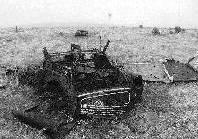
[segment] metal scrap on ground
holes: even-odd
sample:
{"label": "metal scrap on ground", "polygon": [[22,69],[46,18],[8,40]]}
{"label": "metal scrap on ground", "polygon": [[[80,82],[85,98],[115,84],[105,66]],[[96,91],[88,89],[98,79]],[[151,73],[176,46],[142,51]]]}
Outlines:
{"label": "metal scrap on ground", "polygon": [[141,63],[132,63],[128,65],[125,66],[132,71],[141,75],[142,75],[144,81],[159,81],[167,83],[174,82],[196,81],[198,78],[198,72],[194,67],[187,63],[182,63],[173,59],[166,59],[162,62],[158,61],[159,62]]}

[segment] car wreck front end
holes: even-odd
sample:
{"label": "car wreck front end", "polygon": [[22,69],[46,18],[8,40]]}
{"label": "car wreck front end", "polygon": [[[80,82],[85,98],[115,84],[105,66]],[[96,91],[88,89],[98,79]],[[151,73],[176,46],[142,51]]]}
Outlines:
{"label": "car wreck front end", "polygon": [[131,96],[130,90],[131,91],[133,91],[129,88],[114,88],[112,89],[106,89],[97,91],[90,93],[83,94],[78,96],[78,100],[80,107],[80,114],[84,114],[89,116],[91,115],[95,117],[114,117],[122,114],[127,111],[128,108],[132,102],[131,100],[135,96]]}

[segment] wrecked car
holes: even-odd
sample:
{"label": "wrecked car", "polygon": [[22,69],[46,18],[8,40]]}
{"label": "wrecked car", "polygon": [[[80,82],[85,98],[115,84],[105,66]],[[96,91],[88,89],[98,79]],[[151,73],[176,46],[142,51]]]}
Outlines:
{"label": "wrecked car", "polygon": [[[31,125],[37,125],[42,128],[53,130],[57,131],[55,127],[65,124],[68,125],[67,119],[63,123],[59,123],[61,120],[53,126],[51,120],[45,123],[45,119],[41,120],[41,112],[38,114],[38,111],[53,111],[59,112],[64,110],[64,113],[70,116],[72,120],[70,121],[77,121],[83,117],[106,118],[115,118],[123,114],[128,112],[133,109],[136,103],[141,102],[142,98],[143,87],[143,83],[142,76],[137,74],[131,73],[126,72],[123,68],[110,61],[108,55],[107,57],[106,51],[110,43],[109,39],[107,43],[102,50],[97,49],[81,50],[81,47],[75,44],[71,44],[71,50],[66,52],[54,53],[49,53],[46,48],[43,49],[44,59],[43,63],[43,67],[38,73],[38,84],[37,88],[38,94],[42,96],[43,101],[48,102],[50,106],[45,110],[43,106],[40,110],[38,110],[39,105],[22,112],[17,111],[13,111],[14,116],[20,120]],[[35,119],[35,115],[39,116],[39,120]],[[37,113],[34,113],[35,109],[37,109]]]}
{"label": "wrecked car", "polygon": [[88,31],[82,30],[77,30],[75,34],[75,37],[84,36],[88,36]]}
{"label": "wrecked car", "polygon": [[[132,73],[127,73],[122,70],[118,67],[110,62],[105,52],[106,51],[110,41],[108,41],[102,52],[97,49],[87,50],[81,50],[79,46],[71,43],[71,51],[64,53],[53,53],[49,54],[45,49],[44,53],[45,57],[43,68],[45,73],[45,77],[43,78],[45,87],[41,89],[45,92],[50,92],[51,95],[63,92],[64,93],[71,97],[77,98],[77,105],[81,106],[80,114],[90,114],[94,115],[96,114],[103,115],[107,115],[111,113],[104,113],[110,109],[115,108],[124,109],[128,109],[137,101],[141,99],[141,94],[143,90],[143,81],[141,75],[137,75]],[[103,110],[98,110],[98,106],[103,108]],[[93,107],[93,111],[89,113],[89,108],[91,109]],[[87,112],[83,112],[87,109]],[[117,113],[116,109],[114,112]]]}

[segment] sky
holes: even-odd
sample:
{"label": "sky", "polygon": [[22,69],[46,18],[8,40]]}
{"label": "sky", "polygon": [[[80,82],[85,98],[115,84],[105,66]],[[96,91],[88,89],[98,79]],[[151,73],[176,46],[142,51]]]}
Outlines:
{"label": "sky", "polygon": [[198,28],[198,0],[0,0],[0,26],[12,26],[24,24],[25,25],[51,23],[82,23],[99,24],[120,25],[139,26],[141,23],[143,26],[158,27],[172,27],[179,26],[187,28]]}

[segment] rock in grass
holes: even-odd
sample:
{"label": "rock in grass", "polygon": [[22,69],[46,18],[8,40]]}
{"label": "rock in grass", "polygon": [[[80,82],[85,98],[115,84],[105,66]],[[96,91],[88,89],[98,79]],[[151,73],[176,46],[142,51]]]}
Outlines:
{"label": "rock in grass", "polygon": [[155,35],[160,35],[160,32],[158,28],[156,27],[154,27],[152,31],[152,34]]}

